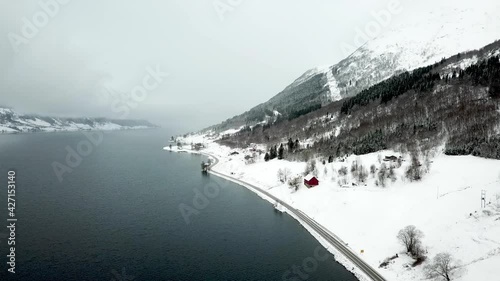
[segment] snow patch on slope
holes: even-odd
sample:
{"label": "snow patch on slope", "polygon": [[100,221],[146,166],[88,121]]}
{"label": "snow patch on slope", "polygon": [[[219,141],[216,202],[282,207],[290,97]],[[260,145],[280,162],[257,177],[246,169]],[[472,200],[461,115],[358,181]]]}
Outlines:
{"label": "snow patch on slope", "polygon": [[405,55],[398,56],[398,61],[400,68],[409,70],[428,65],[439,61],[444,57],[449,57],[465,51],[479,49],[500,38],[500,21],[497,15],[500,11],[500,6],[494,2],[490,10],[484,6],[479,5],[465,9],[453,8],[436,9],[422,18],[421,14],[405,15],[405,23],[399,28],[394,28],[367,44],[365,48],[370,50],[373,56],[380,56],[388,53]]}
{"label": "snow patch on slope", "polygon": [[[325,72],[328,77],[325,87],[331,87],[332,100],[339,99],[337,92],[343,98],[354,95],[367,88],[402,72],[430,65],[460,53],[479,49],[500,39],[500,17],[496,16],[500,13],[500,4],[495,1],[484,1],[480,0],[469,8],[455,8],[460,4],[454,3],[447,6],[439,2],[428,6],[433,9],[422,12],[415,12],[415,6],[423,6],[420,2],[406,2],[403,14],[399,16],[399,22],[395,21],[390,27],[375,38],[367,42],[349,57],[332,66],[330,72]],[[471,64],[474,60],[467,60],[456,66],[465,67]]]}
{"label": "snow patch on slope", "polygon": [[330,94],[330,101],[337,101],[342,99],[341,92],[341,91],[337,82],[337,81],[333,75],[331,67],[327,67],[323,72],[327,75],[326,76],[327,81],[324,87],[328,87]]}

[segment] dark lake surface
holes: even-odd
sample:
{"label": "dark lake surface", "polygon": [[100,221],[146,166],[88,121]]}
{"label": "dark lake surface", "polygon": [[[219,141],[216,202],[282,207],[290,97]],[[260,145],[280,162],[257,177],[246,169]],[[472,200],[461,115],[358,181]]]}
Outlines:
{"label": "dark lake surface", "polygon": [[[276,212],[272,205],[245,188],[214,176],[203,176],[200,171],[202,156],[161,151],[170,136],[167,130],[150,130],[105,132],[101,143],[90,148],[80,145],[88,139],[83,133],[43,133],[8,135],[0,135],[0,197],[2,222],[0,226],[1,264],[0,280],[170,280],[174,281],[199,280],[357,280],[354,276],[339,264],[300,224],[288,215]],[[12,168],[16,171],[16,274],[8,273],[7,216],[7,172]],[[80,163],[66,163],[67,147],[85,152]],[[60,182],[52,166],[55,161],[73,170],[63,174]],[[180,206],[191,211],[182,216]]]}

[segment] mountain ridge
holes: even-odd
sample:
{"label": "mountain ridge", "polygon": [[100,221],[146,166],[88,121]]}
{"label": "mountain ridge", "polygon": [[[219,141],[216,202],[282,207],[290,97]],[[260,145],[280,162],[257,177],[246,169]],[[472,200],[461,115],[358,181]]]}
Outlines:
{"label": "mountain ridge", "polygon": [[42,132],[74,131],[91,130],[113,130],[138,129],[155,128],[157,126],[145,120],[121,120],[102,118],[69,118],[51,117],[36,115],[18,114],[13,109],[2,107],[0,107],[0,133]]}
{"label": "mountain ridge", "polygon": [[[447,58],[460,53],[479,49],[500,38],[500,19],[494,15],[500,13],[500,7],[497,3],[491,7],[472,7],[468,9],[451,8],[447,7],[440,11],[434,11],[421,15],[413,15],[415,19],[387,30],[377,37],[368,41],[354,52],[334,65],[309,69],[280,92],[268,100],[239,115],[233,117],[219,124],[208,127],[202,131],[212,130],[219,132],[229,129],[236,129],[246,126],[251,126],[261,123],[275,122],[280,118],[293,118],[298,115],[312,111],[331,102],[354,96],[365,89],[398,74],[438,62],[443,58]],[[275,111],[279,112],[281,117],[275,115]],[[470,19],[476,20],[471,23]]]}
{"label": "mountain ridge", "polygon": [[301,143],[300,152],[292,151],[290,156],[305,159],[312,154],[327,157],[341,157],[352,154],[362,155],[390,148],[396,151],[411,151],[424,154],[437,147],[443,146],[443,153],[450,155],[473,155],[487,158],[500,159],[500,107],[500,39],[480,49],[456,55],[434,64],[394,76],[364,90],[355,96],[331,103],[324,107],[291,120],[285,120],[268,125],[256,125],[244,130],[228,133],[218,134],[219,142],[230,147],[247,147],[253,144],[262,144],[275,147],[293,140]]}

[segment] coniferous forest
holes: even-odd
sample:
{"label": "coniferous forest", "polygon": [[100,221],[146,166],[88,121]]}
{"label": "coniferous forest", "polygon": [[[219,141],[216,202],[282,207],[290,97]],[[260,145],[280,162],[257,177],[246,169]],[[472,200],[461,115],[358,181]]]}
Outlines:
{"label": "coniferous forest", "polygon": [[[442,146],[447,155],[473,155],[488,158],[500,159],[500,58],[497,53],[493,55],[493,50],[500,48],[500,43],[496,42],[480,50],[454,56],[431,65],[397,75],[362,91],[353,97],[332,103],[322,107],[316,106],[295,111],[292,118],[279,119],[272,123],[260,124],[221,139],[221,143],[235,147],[244,147],[252,143],[263,143],[272,148],[271,155],[276,156],[275,149],[282,144],[287,148],[287,140],[301,140],[294,149],[285,149],[282,157],[303,160],[313,155],[321,155],[325,157],[340,157],[350,154],[360,155],[387,149],[424,153],[431,149]],[[457,66],[464,59],[482,57],[463,69]]]}

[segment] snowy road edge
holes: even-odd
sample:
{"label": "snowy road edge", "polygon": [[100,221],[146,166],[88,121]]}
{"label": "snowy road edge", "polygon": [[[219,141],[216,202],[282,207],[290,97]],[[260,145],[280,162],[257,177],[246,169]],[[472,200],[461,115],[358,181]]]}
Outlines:
{"label": "snowy road edge", "polygon": [[[363,260],[355,253],[349,249],[341,239],[336,235],[303,212],[292,207],[278,198],[277,198],[263,189],[254,185],[228,175],[212,170],[219,162],[219,158],[214,155],[205,152],[197,151],[183,150],[186,152],[201,155],[215,159],[215,162],[210,166],[209,173],[243,186],[252,191],[262,198],[272,203],[277,202],[282,205],[285,211],[302,225],[324,246],[334,255],[336,261],[343,265],[361,280],[387,281],[380,273]],[[165,151],[171,151],[167,147],[163,147]],[[340,255],[342,258],[338,259]]]}

